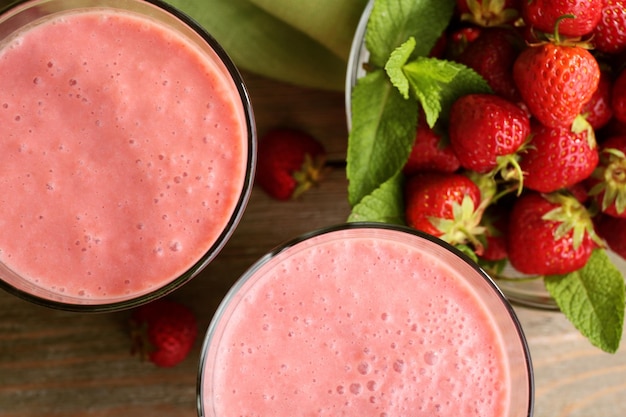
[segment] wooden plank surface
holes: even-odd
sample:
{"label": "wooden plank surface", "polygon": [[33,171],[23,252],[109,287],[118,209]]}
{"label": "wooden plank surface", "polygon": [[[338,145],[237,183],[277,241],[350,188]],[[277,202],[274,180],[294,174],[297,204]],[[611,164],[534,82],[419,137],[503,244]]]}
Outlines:
{"label": "wooden plank surface", "polygon": [[[196,379],[202,336],[197,342],[189,358],[177,367],[163,370],[129,355],[130,342],[127,324],[128,312],[87,315],[53,310],[33,305],[0,290],[0,417],[149,416],[191,417],[196,415]],[[623,417],[626,413],[626,346],[612,356],[589,345],[560,313],[515,306],[528,340],[535,368],[536,394],[535,417]],[[235,234],[214,262],[202,274],[170,296],[191,306],[199,318],[200,330],[203,334],[219,301],[230,286],[254,261],[281,242],[316,228],[343,222],[348,214],[345,171],[338,165],[322,184],[298,201],[285,203],[271,200],[260,190],[254,189],[247,210]],[[284,84],[246,73],[245,78],[254,106],[259,134],[274,126],[290,126],[302,128],[323,141],[333,161],[344,162],[347,136],[343,94],[305,89]]]}

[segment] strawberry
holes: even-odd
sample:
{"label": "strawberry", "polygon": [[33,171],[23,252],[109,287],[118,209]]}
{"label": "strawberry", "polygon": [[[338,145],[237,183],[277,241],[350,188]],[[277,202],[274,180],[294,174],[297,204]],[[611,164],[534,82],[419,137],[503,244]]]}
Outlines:
{"label": "strawberry", "polygon": [[507,250],[511,265],[518,271],[526,274],[545,275],[567,274],[583,267],[600,241],[594,230],[593,222],[586,208],[570,195],[556,193],[545,195],[529,190],[515,201],[509,219],[507,239]]}
{"label": "strawberry", "polygon": [[601,71],[598,87],[588,102],[584,104],[581,110],[582,114],[594,130],[597,130],[603,127],[610,121],[613,116],[613,112],[611,106],[611,91],[612,85],[609,73],[606,71]]}
{"label": "strawberry", "polygon": [[626,50],[626,0],[604,0],[604,4],[602,9],[601,18],[599,22],[592,33],[592,41],[596,50],[607,53],[615,54],[620,53]]}
{"label": "strawberry", "polygon": [[160,367],[173,367],[185,359],[191,350],[197,337],[197,323],[195,315],[187,306],[171,300],[160,299],[138,307],[131,313],[131,320],[133,344],[133,353],[138,351],[142,356],[147,354],[150,361]]}
{"label": "strawberry", "polygon": [[626,123],[626,69],[621,71],[615,80],[612,87],[611,94],[611,106],[614,116],[617,120],[621,122]]}
{"label": "strawberry", "polygon": [[295,129],[283,128],[277,128],[268,132],[259,140],[256,177],[256,182],[267,194],[276,199],[281,200],[296,199],[313,186],[317,185],[321,179],[326,157],[326,152],[322,144],[314,137],[304,132]]}
{"label": "strawberry", "polygon": [[600,68],[594,56],[587,50],[580,46],[552,43],[548,42],[534,46],[530,46],[520,53],[513,66],[513,77],[517,87],[524,101],[532,115],[543,124],[550,127],[570,127],[574,120],[581,112],[582,108],[591,98],[598,86],[600,75]]}
{"label": "strawberry", "polygon": [[[552,128],[536,123],[532,123],[532,136],[525,154],[523,154],[519,164],[524,174],[523,183],[525,187],[540,192],[547,193],[571,186],[584,180],[591,175],[598,163],[599,159],[598,149],[590,130],[584,129],[578,133],[572,131],[568,128],[558,127]],[[584,125],[584,119],[580,119]]]}
{"label": "strawberry", "polygon": [[461,20],[469,22],[483,27],[498,26],[507,23],[511,23],[519,17],[519,3],[527,0],[457,0],[457,11],[460,15]]}
{"label": "strawberry", "polygon": [[526,24],[543,32],[549,33],[553,32],[558,21],[565,15],[570,15],[571,18],[563,19],[559,24],[559,33],[566,36],[576,37],[584,35],[592,32],[600,20],[602,12],[603,0],[531,0],[522,2],[522,15]]}
{"label": "strawberry", "polygon": [[616,217],[626,218],[626,135],[610,137],[602,143],[600,151],[600,162],[589,180],[591,187],[588,194],[593,197],[603,213]]}
{"label": "strawberry", "polygon": [[596,230],[599,236],[603,238],[607,246],[614,252],[626,260],[626,219],[605,215],[599,215],[595,220]]}
{"label": "strawberry", "polygon": [[526,113],[516,105],[498,96],[491,94],[470,94],[461,97],[455,101],[451,107],[449,118],[449,133],[451,145],[461,164],[465,168],[480,173],[485,173],[496,170],[502,170],[512,166],[518,168],[516,153],[526,141],[530,132],[530,122]]}
{"label": "strawberry", "polygon": [[403,168],[404,175],[411,175],[421,171],[453,172],[459,169],[460,165],[458,158],[452,149],[447,138],[428,126],[424,117],[421,115],[418,122],[415,141],[408,159]]}
{"label": "strawberry", "polygon": [[453,245],[465,244],[470,242],[477,246],[477,253],[482,252],[481,246],[475,237],[483,233],[483,228],[479,225],[482,215],[481,192],[478,186],[466,176],[454,173],[423,172],[408,178],[405,187],[405,217],[409,226],[439,238]]}
{"label": "strawberry", "polygon": [[483,29],[482,27],[471,25],[458,28],[447,34],[446,47],[444,58],[454,60],[464,52],[467,47],[479,37]]}
{"label": "strawberry", "polygon": [[483,30],[477,38],[465,48],[464,52],[458,57],[457,61],[471,68],[484,78],[495,93],[515,103],[521,100],[512,76],[512,67],[521,49],[522,40],[518,33],[507,29],[498,27]]}

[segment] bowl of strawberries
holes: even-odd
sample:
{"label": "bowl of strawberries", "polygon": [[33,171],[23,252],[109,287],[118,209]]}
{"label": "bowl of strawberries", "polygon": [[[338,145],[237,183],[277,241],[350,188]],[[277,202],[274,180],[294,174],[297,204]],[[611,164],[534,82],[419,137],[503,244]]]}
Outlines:
{"label": "bowl of strawberries", "polygon": [[349,130],[347,161],[348,197],[351,207],[350,221],[376,221],[408,225],[442,239],[465,252],[494,278],[503,293],[514,303],[562,311],[594,345],[606,351],[617,351],[621,337],[625,310],[626,242],[626,0],[598,0],[585,2],[505,0],[451,0],[409,1],[369,0],[355,34],[346,77],[346,107]]}

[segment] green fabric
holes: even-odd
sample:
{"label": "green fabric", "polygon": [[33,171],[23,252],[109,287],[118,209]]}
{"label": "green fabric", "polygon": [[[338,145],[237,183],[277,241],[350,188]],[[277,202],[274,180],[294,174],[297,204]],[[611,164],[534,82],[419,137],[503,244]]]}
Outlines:
{"label": "green fabric", "polygon": [[[221,45],[239,68],[275,79],[302,86],[343,91],[350,47],[357,24],[368,0],[164,0],[191,17],[206,29]],[[1,8],[14,0],[0,0]]]}
{"label": "green fabric", "polygon": [[343,91],[350,47],[355,30],[367,0],[165,0],[186,13],[209,31],[220,43],[239,68],[276,79],[303,86]]}

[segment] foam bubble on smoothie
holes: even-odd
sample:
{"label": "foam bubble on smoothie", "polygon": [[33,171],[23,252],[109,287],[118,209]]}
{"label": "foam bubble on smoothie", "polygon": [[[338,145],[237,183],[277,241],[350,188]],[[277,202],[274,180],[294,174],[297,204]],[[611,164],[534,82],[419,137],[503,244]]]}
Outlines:
{"label": "foam bubble on smoothie", "polygon": [[[0,70],[13,74],[12,66],[20,66],[19,76],[0,79],[0,89],[7,94],[0,105],[0,124],[7,133],[0,147],[0,163],[12,174],[0,182],[0,195],[12,195],[13,211],[23,213],[17,224],[0,217],[2,261],[11,256],[11,267],[49,289],[64,287],[65,293],[81,297],[118,296],[135,292],[140,294],[174,279],[199,259],[212,246],[235,208],[245,176],[245,123],[237,91],[214,64],[198,54],[197,48],[155,23],[133,15],[101,9],[57,16],[0,46]],[[100,236],[102,244],[83,243],[84,235]],[[37,262],[30,253],[19,256],[21,247],[29,247],[37,256]],[[93,42],[75,42],[89,35]],[[54,282],[60,276],[66,281],[62,286]]]}
{"label": "foam bubble on smoothie", "polygon": [[[241,404],[233,414],[294,415],[292,404],[298,404],[298,409],[319,409],[319,415],[339,415],[349,408],[351,415],[404,415],[415,410],[430,416],[454,416],[461,415],[486,417],[498,415],[506,406],[507,395],[503,385],[496,383],[507,375],[502,363],[502,351],[488,346],[495,337],[484,325],[489,320],[480,309],[476,310],[470,292],[443,266],[402,245],[380,246],[372,241],[336,242],[296,254],[284,260],[260,279],[257,287],[247,293],[224,337],[226,348],[218,354],[219,370],[215,376],[218,386],[240,386],[237,394],[217,388],[217,410],[229,410],[229,402]],[[273,403],[258,398],[260,392]]]}

